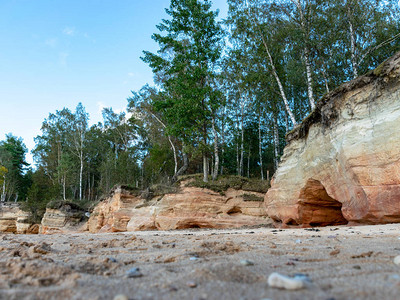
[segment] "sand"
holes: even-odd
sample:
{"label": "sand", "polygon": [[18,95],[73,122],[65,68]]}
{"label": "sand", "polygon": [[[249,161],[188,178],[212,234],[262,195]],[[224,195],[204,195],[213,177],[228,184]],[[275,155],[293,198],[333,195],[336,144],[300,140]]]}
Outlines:
{"label": "sand", "polygon": [[[118,295],[123,299],[323,299],[400,299],[400,267],[393,262],[395,256],[400,255],[400,224],[348,227],[344,226],[307,229],[278,229],[264,228],[232,230],[202,230],[133,232],[102,234],[7,235],[0,235],[0,299],[113,299]],[[269,275],[274,272],[289,276],[300,274],[309,279],[303,289],[291,291],[269,287],[267,281]],[[127,277],[129,270],[142,277]],[[139,271],[131,270],[139,267]]]}

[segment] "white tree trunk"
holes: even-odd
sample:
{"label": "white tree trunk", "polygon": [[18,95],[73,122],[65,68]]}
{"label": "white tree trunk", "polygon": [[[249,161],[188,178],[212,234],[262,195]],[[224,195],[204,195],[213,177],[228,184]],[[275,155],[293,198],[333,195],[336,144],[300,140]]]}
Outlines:
{"label": "white tree trunk", "polygon": [[250,178],[250,165],[251,149],[251,144],[249,144],[248,156],[247,167],[247,177]]}
{"label": "white tree trunk", "polygon": [[279,159],[279,135],[277,118],[275,115],[273,119],[274,120],[273,125],[274,135],[274,161],[275,171],[278,167]]}
{"label": "white tree trunk", "polygon": [[81,152],[80,159],[80,166],[79,183],[79,199],[82,200],[82,187],[83,171],[83,152]]}
{"label": "white tree trunk", "polygon": [[293,113],[290,107],[280,79],[277,73],[275,65],[267,43],[263,33],[258,23],[255,19],[251,17],[249,10],[248,9],[248,14],[250,19],[255,23],[255,25],[258,30],[260,35],[267,54],[268,58],[272,71],[274,77],[278,85],[283,102],[284,102],[285,108],[290,117],[293,124],[293,126],[297,126],[297,123]]}
{"label": "white tree trunk", "polygon": [[63,200],[66,200],[66,176],[65,173],[62,179],[63,185]]}
{"label": "white tree trunk", "polygon": [[259,122],[258,126],[259,140],[259,160],[260,166],[261,180],[264,180],[263,166],[262,151],[262,144],[261,127],[261,109],[259,112]]}
{"label": "white tree trunk", "polygon": [[215,165],[212,174],[212,180],[216,180],[218,175],[219,167],[219,151],[218,138],[218,134],[215,127],[215,118],[213,114],[212,121],[212,128],[214,136],[214,149]]}
{"label": "white tree trunk", "polygon": [[208,166],[208,159],[205,153],[203,153],[203,182],[208,182],[208,171],[209,173]]}
{"label": "white tree trunk", "polygon": [[6,194],[5,192],[6,188],[6,178],[4,174],[3,179],[3,184],[1,198],[1,202],[5,202]]}
{"label": "white tree trunk", "polygon": [[[177,152],[175,146],[172,141],[170,137],[171,136],[167,136],[170,144],[173,151],[174,161],[174,173],[175,175],[178,171],[178,167]],[[150,112],[150,113],[166,130],[166,125],[154,114]]]}
{"label": "white tree trunk", "polygon": [[311,110],[314,110],[315,106],[315,102],[313,93],[312,82],[312,74],[310,61],[309,56],[309,49],[307,45],[308,39],[308,31],[305,18],[304,15],[302,6],[300,0],[295,1],[293,0],[292,1],[296,6],[299,12],[300,18],[300,23],[302,28],[304,40],[304,58],[306,69],[307,85],[308,97],[311,108]]}
{"label": "white tree trunk", "polygon": [[243,176],[243,170],[244,152],[244,101],[241,101],[241,146],[240,157],[239,172],[239,176]]}
{"label": "white tree trunk", "polygon": [[311,107],[311,111],[315,109],[315,102],[313,93],[312,80],[312,76],[311,65],[309,59],[309,52],[308,48],[305,48],[305,55],[304,53],[306,67],[307,83],[308,94],[309,102]]}
{"label": "white tree trunk", "polygon": [[354,30],[353,25],[351,21],[351,10],[349,5],[347,8],[347,13],[349,26],[349,30],[351,47],[351,60],[353,72],[353,78],[359,77],[358,76],[358,67],[356,55],[356,43]]}

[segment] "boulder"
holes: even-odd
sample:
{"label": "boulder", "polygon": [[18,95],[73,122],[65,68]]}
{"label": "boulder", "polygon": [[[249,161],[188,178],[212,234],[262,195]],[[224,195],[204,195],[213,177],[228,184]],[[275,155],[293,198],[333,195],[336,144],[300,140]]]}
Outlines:
{"label": "boulder", "polygon": [[266,212],[277,224],[292,225],[333,225],[351,223],[375,224],[379,223],[400,222],[400,63],[400,51],[373,71],[341,86],[327,95],[318,103],[317,107],[303,122],[287,135],[287,145],[278,168],[272,180],[271,187],[265,197]]}

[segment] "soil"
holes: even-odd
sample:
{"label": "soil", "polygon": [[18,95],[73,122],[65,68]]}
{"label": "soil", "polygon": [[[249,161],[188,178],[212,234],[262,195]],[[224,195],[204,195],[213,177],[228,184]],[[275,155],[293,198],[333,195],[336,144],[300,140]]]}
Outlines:
{"label": "soil", "polygon": [[[356,299],[398,299],[400,292],[400,266],[393,263],[394,257],[400,255],[400,224],[384,225],[347,227],[343,226],[302,229],[277,229],[265,228],[226,230],[205,230],[159,231],[91,234],[87,233],[40,235],[20,235],[0,234],[0,299],[187,299]],[[273,271],[290,277],[301,274],[308,280],[304,289],[291,291],[268,287],[267,279]]]}

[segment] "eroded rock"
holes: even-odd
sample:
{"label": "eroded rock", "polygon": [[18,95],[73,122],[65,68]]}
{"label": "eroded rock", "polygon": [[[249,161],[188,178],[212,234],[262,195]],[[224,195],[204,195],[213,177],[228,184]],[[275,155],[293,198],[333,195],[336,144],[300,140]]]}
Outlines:
{"label": "eroded rock", "polygon": [[400,133],[398,129],[400,125],[400,51],[375,70],[343,85],[323,98],[316,108],[304,122],[287,135],[288,144],[285,149],[278,169],[272,181],[271,187],[264,198],[268,215],[278,223],[289,225],[335,225],[350,222],[373,224],[395,222],[400,222]]}

